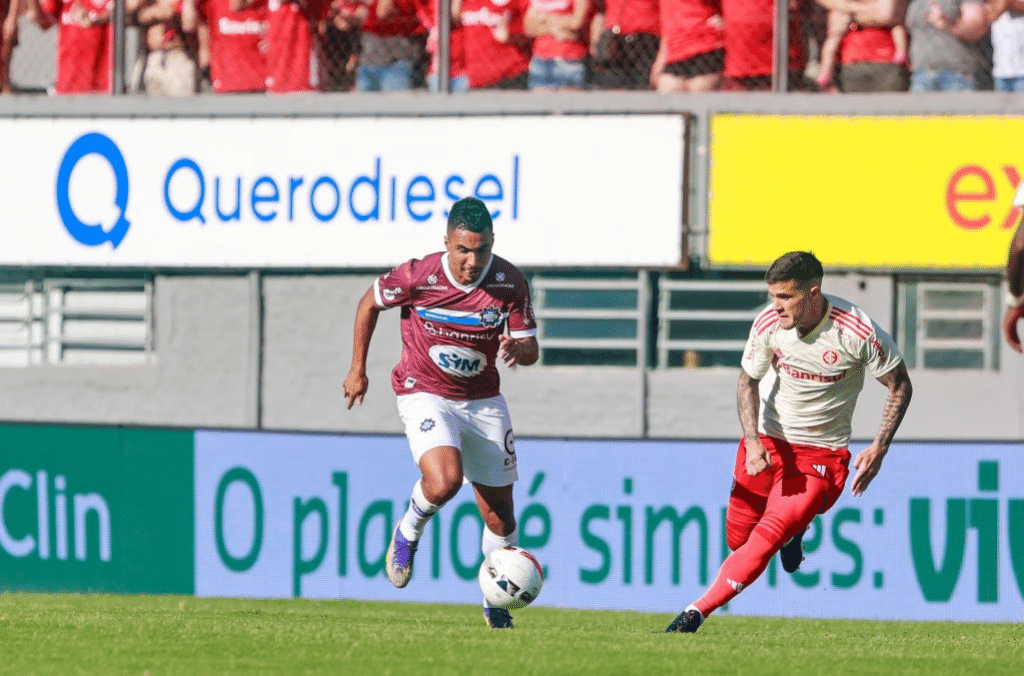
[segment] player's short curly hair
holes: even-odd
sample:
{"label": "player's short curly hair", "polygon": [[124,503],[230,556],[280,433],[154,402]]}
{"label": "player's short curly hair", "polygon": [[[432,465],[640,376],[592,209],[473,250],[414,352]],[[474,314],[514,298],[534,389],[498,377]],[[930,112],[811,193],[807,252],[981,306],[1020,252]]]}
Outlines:
{"label": "player's short curly hair", "polygon": [[765,280],[769,284],[793,280],[798,282],[801,286],[805,286],[812,282],[820,282],[823,276],[823,267],[819,259],[812,252],[798,251],[793,251],[785,254],[776,259],[767,270]]}
{"label": "player's short curly hair", "polygon": [[461,228],[476,233],[493,230],[493,222],[489,210],[483,201],[474,197],[465,197],[455,202],[450,209],[446,230],[451,231]]}

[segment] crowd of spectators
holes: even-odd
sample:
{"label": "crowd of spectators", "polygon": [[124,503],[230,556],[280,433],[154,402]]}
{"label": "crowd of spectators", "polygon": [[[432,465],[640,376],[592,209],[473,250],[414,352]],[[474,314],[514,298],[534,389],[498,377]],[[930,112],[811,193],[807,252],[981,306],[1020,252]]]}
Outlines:
{"label": "crowd of spectators", "polygon": [[[770,90],[773,82],[775,0],[450,0],[450,12],[450,92],[484,89],[566,91],[593,89],[674,92]],[[385,92],[427,88],[438,91],[438,0],[125,0],[126,24],[138,33],[139,54],[130,56],[126,75],[129,91],[159,96],[189,96],[197,93],[343,91]],[[1024,92],[1024,0],[789,0],[788,88],[834,92],[1002,90]],[[10,64],[18,43],[19,17],[56,32],[54,94],[110,93],[113,0],[0,0],[0,92],[11,92]]]}

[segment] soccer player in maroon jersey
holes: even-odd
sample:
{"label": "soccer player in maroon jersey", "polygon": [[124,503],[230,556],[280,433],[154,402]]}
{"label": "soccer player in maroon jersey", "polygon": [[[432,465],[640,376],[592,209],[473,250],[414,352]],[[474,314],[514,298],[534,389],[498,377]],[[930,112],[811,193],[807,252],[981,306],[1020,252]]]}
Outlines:
{"label": "soccer player in maroon jersey", "polygon": [[695,633],[710,613],[726,604],[759,577],[777,551],[787,572],[798,570],[802,557],[802,534],[816,515],[830,509],[839,498],[848,477],[851,454],[848,449],[854,408],[868,373],[889,389],[876,439],[852,461],[858,471],[850,486],[854,496],[861,496],[880,469],[894,435],[909,405],[912,388],[907,368],[892,339],[857,306],[821,291],[823,272],[820,261],[810,252],[789,252],[775,261],[765,275],[771,303],[755,317],[741,362],[736,402],[743,433],[738,449],[726,520],[727,543],[733,553],[724,561],[712,586],[674,619],[665,632]]}
{"label": "soccer player in maroon jersey", "polygon": [[[499,391],[498,358],[509,366],[534,364],[539,357],[535,322],[526,278],[513,264],[493,254],[493,222],[485,203],[469,196],[451,206],[444,243],[446,250],[406,262],[378,278],[358,303],[354,325],[352,366],[343,384],[348,408],[361,403],[368,386],[366,363],[369,345],[380,311],[401,307],[402,355],[391,376],[413,457],[423,474],[413,487],[409,506],[395,530],[385,559],[388,579],[400,589],[409,583],[418,542],[430,517],[458,493],[465,477],[472,485],[484,524],[482,548],[484,554],[518,542],[518,532],[513,510],[513,482],[518,478],[514,439],[507,405]],[[489,607],[484,599],[484,618],[491,628],[512,628],[512,617],[507,610]]]}
{"label": "soccer player in maroon jersey", "polygon": [[[1024,215],[1022,215],[1010,244],[1005,270],[1008,286],[1007,308],[1003,321],[1003,332],[1009,346],[1017,352],[1023,352],[1017,326],[1020,319],[1024,318]],[[1024,181],[1018,187],[1013,202],[1013,206],[1018,209],[1024,209]]]}

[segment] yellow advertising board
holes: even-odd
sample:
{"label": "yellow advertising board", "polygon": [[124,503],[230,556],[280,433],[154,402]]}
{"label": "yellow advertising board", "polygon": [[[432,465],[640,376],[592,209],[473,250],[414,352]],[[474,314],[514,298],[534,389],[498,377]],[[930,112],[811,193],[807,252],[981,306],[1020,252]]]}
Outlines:
{"label": "yellow advertising board", "polygon": [[1020,213],[1010,205],[1024,169],[1024,117],[870,116],[802,116],[716,115],[711,120],[710,143],[708,262],[715,266],[763,266],[789,250],[812,250],[829,267],[900,269],[938,268],[995,271],[1004,267],[1010,238]]}

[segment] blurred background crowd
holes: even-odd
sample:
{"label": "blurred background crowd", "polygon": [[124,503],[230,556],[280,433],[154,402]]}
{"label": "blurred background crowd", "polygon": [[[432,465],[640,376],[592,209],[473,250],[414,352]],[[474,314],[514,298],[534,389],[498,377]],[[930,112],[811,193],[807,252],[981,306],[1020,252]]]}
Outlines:
{"label": "blurred background crowd", "polygon": [[[783,89],[826,92],[945,91],[985,90],[1024,91],[1024,0],[790,0],[783,7],[770,0],[307,0],[116,0],[51,0],[1,0],[0,87],[5,94],[105,94],[120,80],[127,92],[157,96],[188,96],[200,93],[383,92],[424,89],[458,92],[481,89],[556,91],[601,90],[648,90],[672,92],[779,90],[781,62]],[[123,74],[115,79],[114,44],[124,45]],[[438,56],[447,57],[448,68],[439,68]]]}

